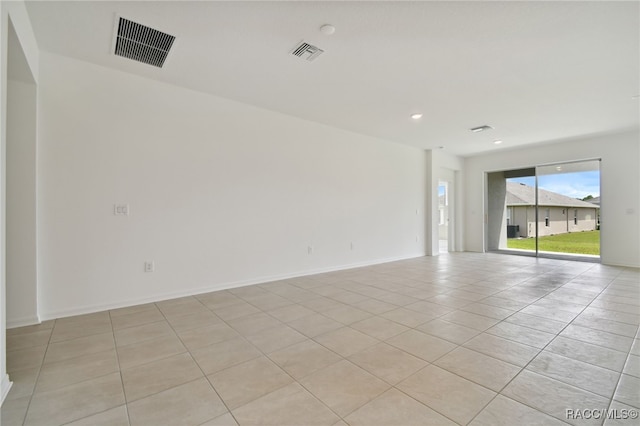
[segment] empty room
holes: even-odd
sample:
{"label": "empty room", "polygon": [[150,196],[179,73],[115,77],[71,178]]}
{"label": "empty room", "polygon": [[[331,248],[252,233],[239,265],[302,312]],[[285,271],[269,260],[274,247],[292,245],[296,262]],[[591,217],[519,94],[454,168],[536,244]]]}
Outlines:
{"label": "empty room", "polygon": [[640,406],[640,2],[636,1],[56,1],[0,1],[0,401],[2,426],[355,425],[637,425]]}

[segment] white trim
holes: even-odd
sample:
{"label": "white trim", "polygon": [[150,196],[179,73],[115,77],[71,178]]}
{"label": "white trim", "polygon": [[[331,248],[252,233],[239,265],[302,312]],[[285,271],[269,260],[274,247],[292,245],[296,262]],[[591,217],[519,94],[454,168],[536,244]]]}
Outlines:
{"label": "white trim", "polygon": [[322,268],[311,270],[292,273],[269,276],[207,286],[184,291],[162,293],[151,297],[135,299],[113,303],[97,305],[90,305],[67,310],[48,312],[40,314],[40,320],[48,320],[91,313],[149,303],[212,292],[281,280],[323,273],[350,269],[416,258],[425,256],[424,253],[405,256],[381,259],[371,261],[341,265],[341,266]]}
{"label": "white trim", "polygon": [[9,329],[20,327],[40,324],[41,322],[38,316],[30,316],[13,319],[7,318],[7,324],[6,328]]}
{"label": "white trim", "polygon": [[633,263],[617,262],[613,262],[603,261],[602,258],[602,254],[600,257],[600,263],[605,266],[611,266],[629,268],[637,269],[640,268],[640,263]]}
{"label": "white trim", "polygon": [[9,377],[7,373],[2,379],[1,385],[0,388],[1,391],[0,396],[0,406],[1,406],[9,392],[11,388],[13,383],[9,380]]}

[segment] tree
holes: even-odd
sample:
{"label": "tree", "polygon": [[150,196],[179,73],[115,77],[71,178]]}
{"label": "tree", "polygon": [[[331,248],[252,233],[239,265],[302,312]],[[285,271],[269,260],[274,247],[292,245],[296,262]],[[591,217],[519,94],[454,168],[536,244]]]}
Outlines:
{"label": "tree", "polygon": [[583,198],[582,197],[582,201],[586,201],[590,200],[594,198],[592,195],[589,195],[587,196]]}

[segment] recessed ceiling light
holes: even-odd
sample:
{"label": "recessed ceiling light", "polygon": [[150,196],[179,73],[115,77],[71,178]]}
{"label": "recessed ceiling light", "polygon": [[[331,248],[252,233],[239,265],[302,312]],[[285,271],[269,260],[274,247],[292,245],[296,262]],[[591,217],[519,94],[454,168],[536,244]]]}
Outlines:
{"label": "recessed ceiling light", "polygon": [[484,126],[480,126],[472,128],[470,130],[475,133],[484,131],[493,129],[491,126],[487,125],[482,125]]}
{"label": "recessed ceiling light", "polygon": [[414,113],[413,115],[412,113],[410,117],[415,120],[417,120],[423,117],[423,114],[421,113]]}
{"label": "recessed ceiling light", "polygon": [[443,149],[446,147],[442,146],[438,146],[438,149]]}
{"label": "recessed ceiling light", "polygon": [[335,27],[329,24],[325,24],[320,27],[320,32],[325,35],[331,35],[335,33]]}
{"label": "recessed ceiling light", "polygon": [[562,171],[562,167],[561,166],[557,166],[556,169],[558,171]]}
{"label": "recessed ceiling light", "polygon": [[495,140],[493,143],[497,145],[501,144],[503,141],[501,140]]}

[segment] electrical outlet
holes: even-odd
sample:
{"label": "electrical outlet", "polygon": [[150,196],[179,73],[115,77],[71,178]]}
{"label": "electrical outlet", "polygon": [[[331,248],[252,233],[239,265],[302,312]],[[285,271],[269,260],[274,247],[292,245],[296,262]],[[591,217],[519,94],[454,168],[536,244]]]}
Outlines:
{"label": "electrical outlet", "polygon": [[146,261],[144,264],[144,268],[145,272],[154,272],[155,270],[155,266],[154,261]]}
{"label": "electrical outlet", "polygon": [[308,246],[308,253],[309,255],[313,254],[314,248],[313,246]]}
{"label": "electrical outlet", "polygon": [[353,242],[351,242],[350,245],[350,249],[353,251],[355,247]]}

